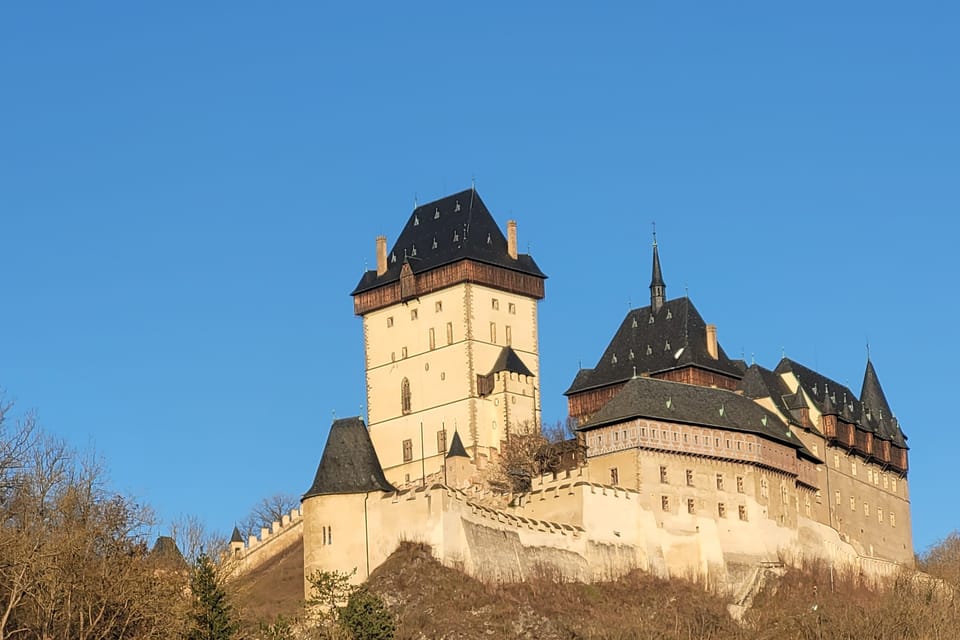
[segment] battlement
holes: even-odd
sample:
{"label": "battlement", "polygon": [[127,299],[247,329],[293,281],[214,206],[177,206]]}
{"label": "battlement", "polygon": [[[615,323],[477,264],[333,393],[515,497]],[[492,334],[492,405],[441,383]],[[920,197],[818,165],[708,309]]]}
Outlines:
{"label": "battlement", "polygon": [[259,536],[251,535],[246,542],[232,542],[228,556],[230,561],[234,564],[234,573],[243,573],[251,570],[286,550],[301,540],[303,535],[303,514],[299,507],[282,516],[281,520],[272,522],[270,528],[262,527]]}

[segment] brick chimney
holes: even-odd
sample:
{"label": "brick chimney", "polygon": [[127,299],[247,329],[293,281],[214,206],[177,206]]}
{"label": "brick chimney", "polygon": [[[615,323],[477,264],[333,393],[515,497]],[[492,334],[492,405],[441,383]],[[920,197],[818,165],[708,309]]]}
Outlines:
{"label": "brick chimney", "polygon": [[518,258],[517,243],[517,225],[515,220],[509,220],[507,223],[507,237],[508,247],[507,245],[508,255],[515,260]]}
{"label": "brick chimney", "polygon": [[707,351],[711,358],[718,359],[717,327],[713,324],[708,324],[706,327],[706,343]]}
{"label": "brick chimney", "polygon": [[387,270],[387,253],[386,236],[382,235],[376,236],[376,252],[377,276],[382,276]]}

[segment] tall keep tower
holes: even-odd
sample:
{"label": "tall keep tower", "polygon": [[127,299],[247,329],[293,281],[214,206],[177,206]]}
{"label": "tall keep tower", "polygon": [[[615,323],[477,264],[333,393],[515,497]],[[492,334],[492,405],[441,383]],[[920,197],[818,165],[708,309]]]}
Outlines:
{"label": "tall keep tower", "polygon": [[531,256],[517,252],[516,222],[508,221],[506,238],[475,190],[471,189],[416,207],[390,251],[384,236],[376,237],[377,268],[366,272],[352,293],[355,313],[363,318],[369,433],[389,481],[396,483],[412,482],[440,470],[455,430],[472,458],[481,466],[494,457],[517,429],[539,428],[540,415],[537,301],[544,297],[544,275]]}

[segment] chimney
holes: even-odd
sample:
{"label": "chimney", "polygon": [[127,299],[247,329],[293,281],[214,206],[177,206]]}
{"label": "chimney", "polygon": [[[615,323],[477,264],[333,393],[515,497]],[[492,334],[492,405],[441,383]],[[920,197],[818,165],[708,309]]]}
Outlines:
{"label": "chimney", "polygon": [[387,270],[387,255],[386,236],[382,235],[376,236],[376,251],[377,277],[382,276]]}
{"label": "chimney", "polygon": [[717,327],[713,324],[708,324],[706,327],[706,343],[707,351],[711,358],[718,359]]}
{"label": "chimney", "polygon": [[518,258],[517,245],[517,225],[515,220],[509,220],[507,223],[507,235],[508,247],[507,245],[508,255],[515,260]]}

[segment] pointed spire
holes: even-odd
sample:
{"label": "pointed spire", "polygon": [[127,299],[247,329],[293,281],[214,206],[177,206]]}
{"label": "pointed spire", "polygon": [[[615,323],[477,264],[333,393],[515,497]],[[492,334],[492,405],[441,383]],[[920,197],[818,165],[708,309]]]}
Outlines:
{"label": "pointed spire", "polygon": [[445,457],[446,458],[461,457],[469,458],[458,432],[459,431],[455,431],[450,444],[449,450]]}
{"label": "pointed spire", "polygon": [[893,415],[880,384],[876,372],[872,363],[868,356],[862,389],[860,395],[860,399],[865,408],[869,410],[871,417],[874,421],[887,419]]}
{"label": "pointed spire", "polygon": [[653,239],[653,257],[652,278],[650,286],[651,302],[651,310],[654,314],[662,307],[665,301],[665,291],[666,287],[663,280],[656,237],[655,223],[654,222]]}
{"label": "pointed spire", "polygon": [[243,543],[244,539],[242,535],[237,526],[235,526],[233,530],[232,535],[230,541],[232,543]]}

